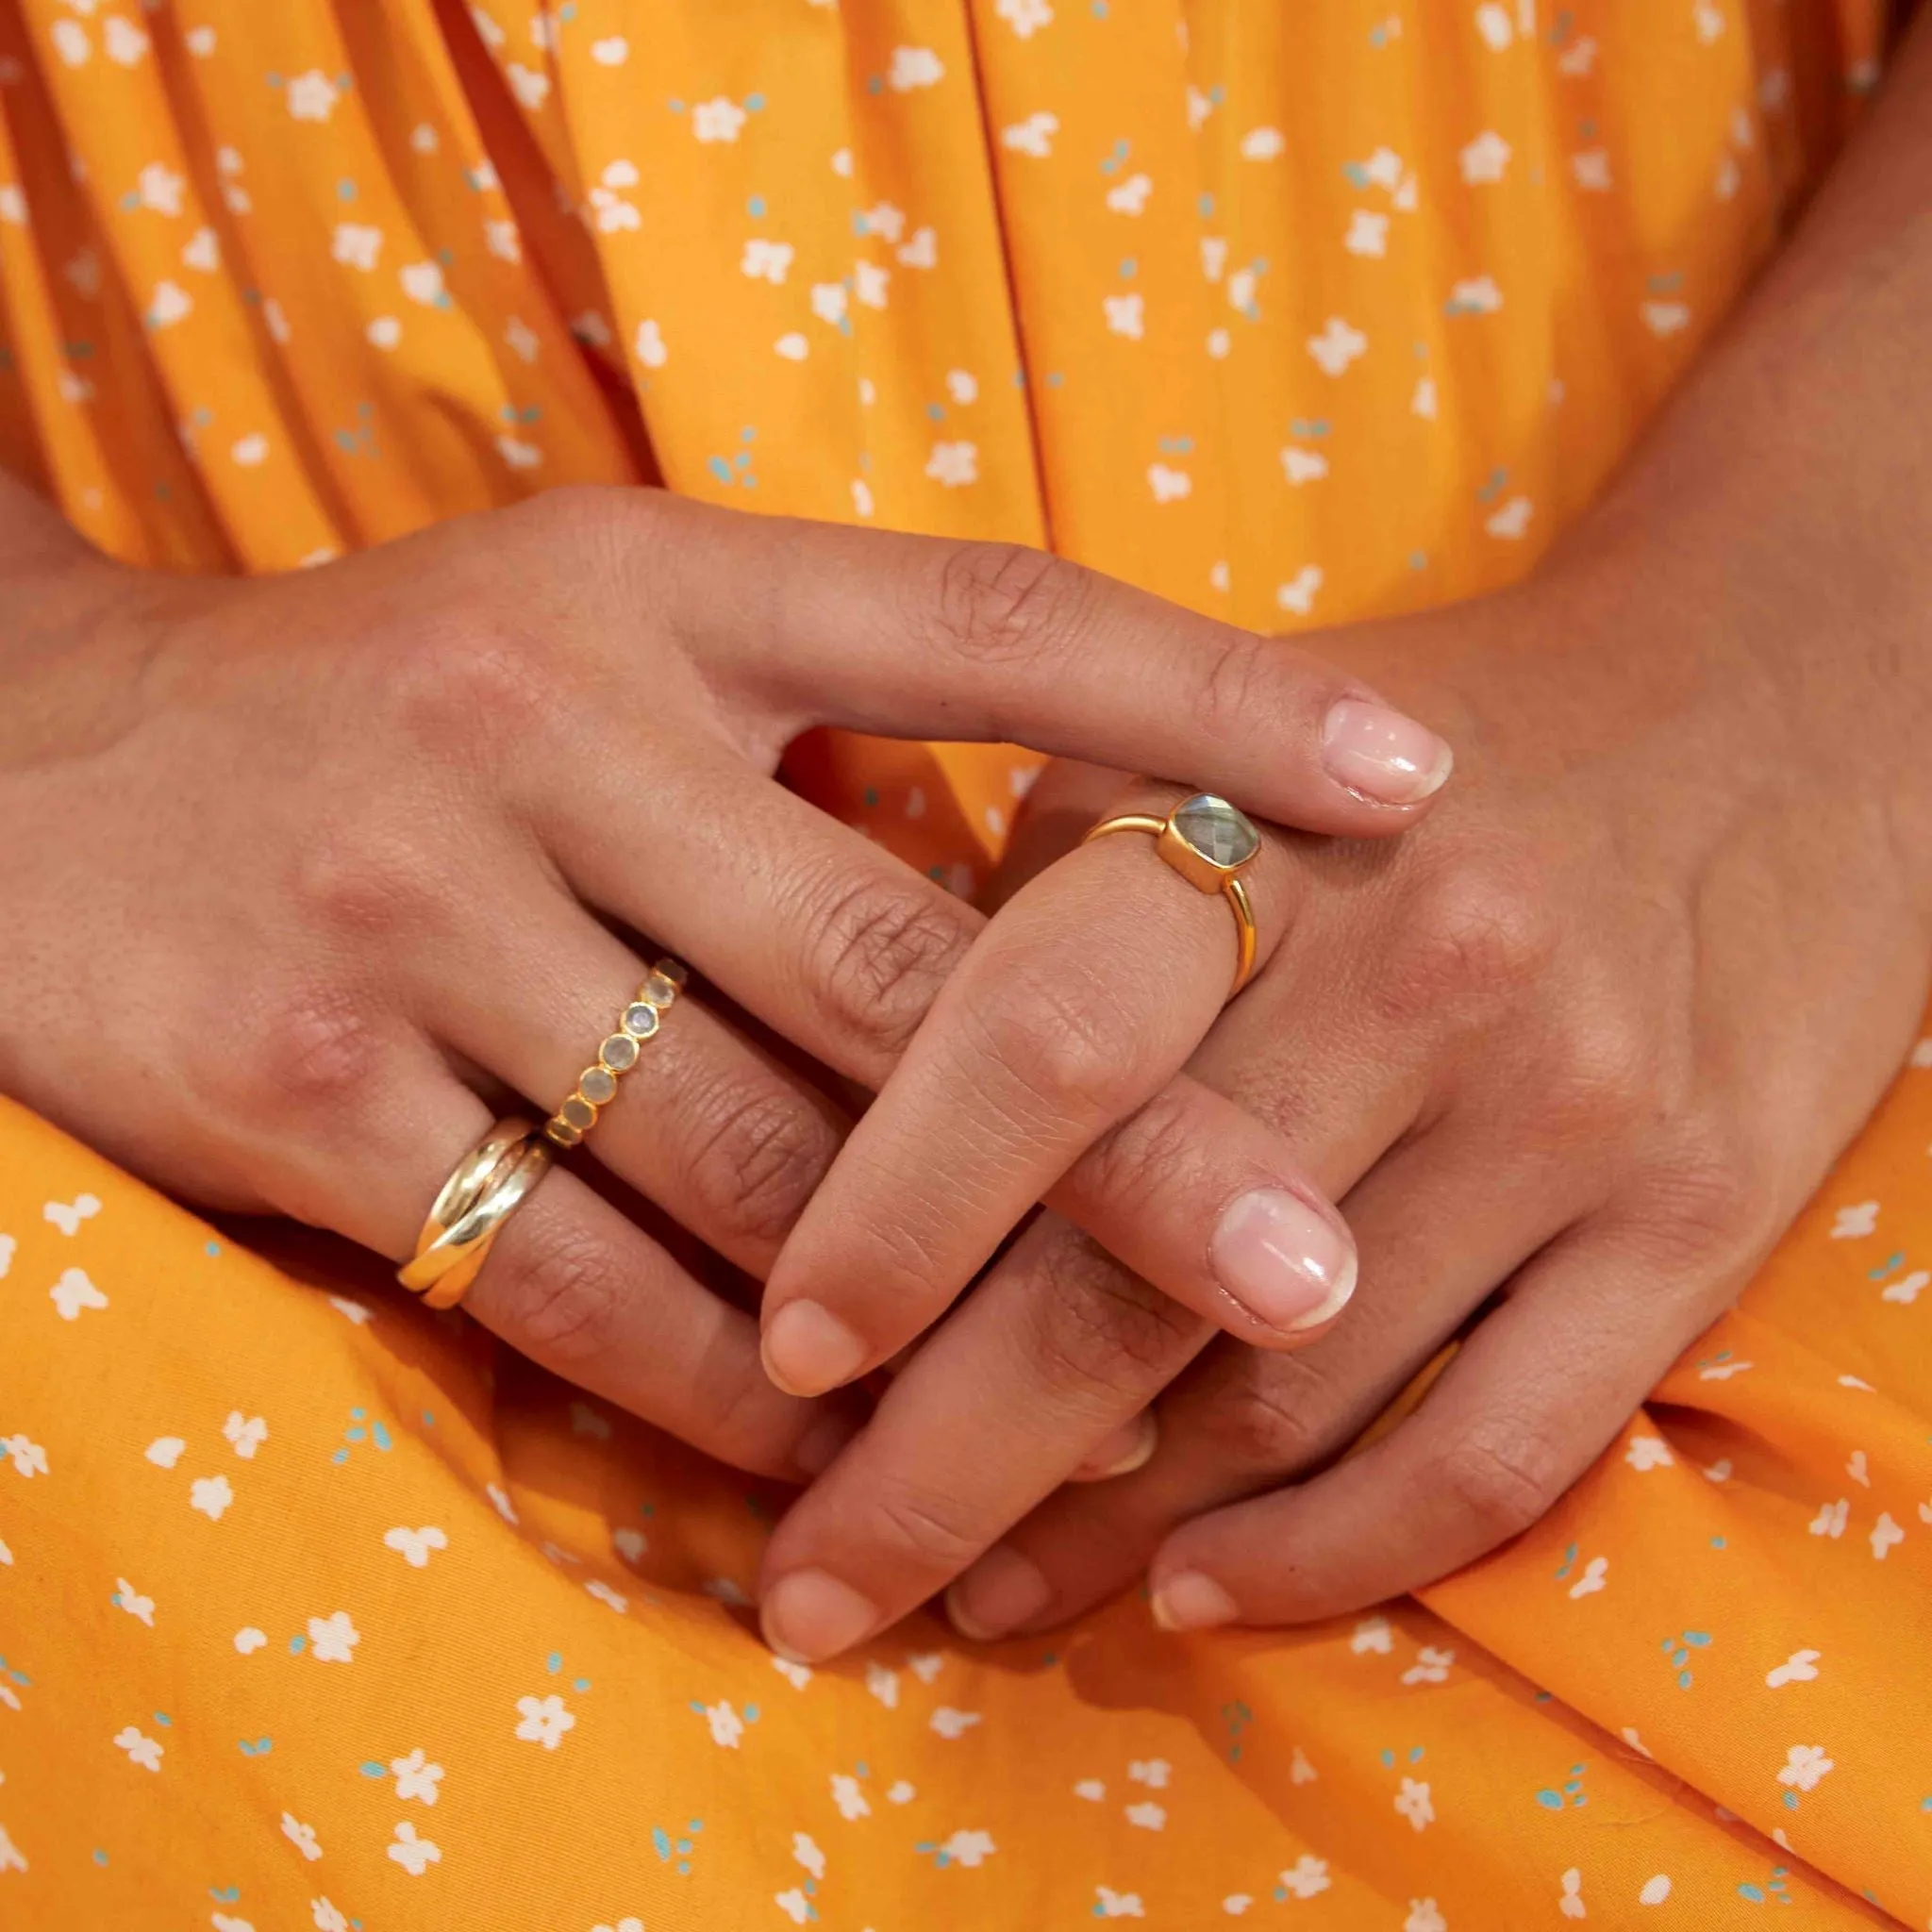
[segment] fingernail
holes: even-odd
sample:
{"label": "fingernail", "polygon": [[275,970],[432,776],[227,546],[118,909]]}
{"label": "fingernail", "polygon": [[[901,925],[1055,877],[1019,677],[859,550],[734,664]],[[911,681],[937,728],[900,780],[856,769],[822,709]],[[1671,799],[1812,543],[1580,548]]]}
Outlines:
{"label": "fingernail", "polygon": [[806,1569],[787,1574],[766,1593],[761,1608],[761,1625],[768,1646],[791,1662],[815,1663],[847,1649],[869,1634],[879,1619],[876,1607],[856,1590],[822,1569]]}
{"label": "fingernail", "polygon": [[1176,1632],[1211,1627],[1232,1622],[1238,1614],[1237,1606],[1221,1586],[1203,1573],[1184,1571],[1166,1578],[1153,1590],[1152,1611],[1155,1623],[1165,1631]]}
{"label": "fingernail", "polygon": [[864,1341],[817,1302],[797,1299],[785,1305],[771,1321],[762,1337],[761,1353],[767,1374],[783,1391],[801,1396],[814,1396],[845,1383],[859,1370],[870,1353]]}
{"label": "fingernail", "polygon": [[1258,1322],[1277,1331],[1301,1332],[1331,1318],[1347,1303],[1355,1289],[1357,1270],[1355,1248],[1345,1234],[1297,1196],[1283,1190],[1264,1189],[1241,1196],[1224,1213],[1210,1242],[1209,1261],[1223,1289]]}
{"label": "fingernail", "polygon": [[1044,1609],[1051,1599],[1051,1588],[1044,1574],[1030,1559],[1012,1547],[1002,1543],[992,1546],[945,1591],[944,1602],[949,1618],[960,1634],[974,1641],[985,1641],[998,1639]]}
{"label": "fingernail", "polygon": [[1327,713],[1323,737],[1324,761],[1329,774],[1346,788],[1381,804],[1410,805],[1433,794],[1450,775],[1454,757],[1449,745],[1425,726],[1391,708],[1360,700],[1340,700]]}
{"label": "fingernail", "polygon": [[1073,1480],[1087,1482],[1103,1480],[1129,1474],[1144,1465],[1151,1458],[1158,1441],[1158,1425],[1152,1411],[1143,1411],[1131,1422],[1111,1432],[1092,1452],[1074,1474]]}
{"label": "fingernail", "polygon": [[858,1431],[859,1424],[849,1416],[835,1411],[821,1418],[808,1428],[794,1447],[791,1457],[792,1464],[808,1477],[815,1477],[824,1471]]}

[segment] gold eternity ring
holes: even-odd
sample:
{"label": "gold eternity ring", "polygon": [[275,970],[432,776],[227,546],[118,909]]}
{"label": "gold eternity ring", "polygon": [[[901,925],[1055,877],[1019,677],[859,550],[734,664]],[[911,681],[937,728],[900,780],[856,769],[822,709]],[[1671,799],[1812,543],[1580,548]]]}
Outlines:
{"label": "gold eternity ring", "polygon": [[638,1063],[642,1045],[658,1035],[663,1012],[673,1005],[689,979],[686,968],[675,958],[659,958],[620,1016],[618,1027],[601,1042],[596,1062],[582,1072],[575,1088],[542,1128],[545,1136],[558,1147],[576,1146],[598,1120],[600,1108],[614,1100],[621,1076]]}
{"label": "gold eternity ring", "polygon": [[1250,895],[1241,875],[1260,852],[1260,836],[1251,820],[1228,801],[1214,794],[1197,793],[1181,801],[1165,818],[1138,813],[1119,815],[1097,824],[1086,836],[1085,843],[1110,834],[1128,831],[1151,834],[1161,860],[1202,892],[1224,897],[1233,910],[1237,928],[1238,958],[1228,998],[1240,992],[1253,971],[1257,946],[1257,927]]}
{"label": "gold eternity ring", "polygon": [[413,1257],[398,1270],[399,1282],[437,1310],[456,1306],[480,1270],[502,1225],[541,1182],[550,1164],[550,1153],[529,1120],[512,1116],[498,1120],[489,1134],[462,1158],[441,1187],[419,1233]]}

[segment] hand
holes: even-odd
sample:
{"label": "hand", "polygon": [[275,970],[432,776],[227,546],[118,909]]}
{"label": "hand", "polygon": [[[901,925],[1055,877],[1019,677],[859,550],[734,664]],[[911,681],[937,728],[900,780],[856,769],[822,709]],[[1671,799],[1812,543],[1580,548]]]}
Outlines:
{"label": "hand", "polygon": [[[561,491],[308,573],[259,582],[165,579],[108,565],[1,478],[0,894],[18,940],[0,960],[0,1086],[127,1166],[200,1203],[290,1214],[400,1257],[444,1174],[508,1091],[550,1109],[591,1060],[646,968],[633,934],[673,948],[749,1015],[829,1069],[874,1086],[982,921],[972,910],[772,781],[784,744],[818,723],[901,735],[999,736],[1190,774],[1278,814],[1338,829],[1391,829],[1417,815],[1354,796],[1323,765],[1322,718],[1360,689],[1321,665],[1029,553],[740,517],[642,491]],[[558,1173],[508,1224],[465,1306],[524,1352],[735,1463],[794,1476],[823,1465],[853,1424],[772,1389],[758,1369],[756,1328],[583,1180]],[[844,1130],[838,1109],[703,996],[679,1002],[587,1151],[740,1268],[761,1274]]]}
{"label": "hand", "polygon": [[[1727,626],[1693,607],[1666,627],[1630,591],[1632,558],[1605,548],[1504,599],[1352,633],[1351,667],[1474,750],[1429,822],[1390,847],[1272,835],[1253,886],[1287,935],[1190,1064],[1192,1074],[1279,1131],[1298,1173],[1345,1206],[1361,1274],[1348,1321],[1297,1354],[1263,1353],[1180,1319],[1150,1320],[1146,1287],[1065,1221],[1037,1221],[982,1287],[905,1368],[867,1429],[784,1521],[766,1557],[768,1606],[801,1570],[834,1576],[889,1617],[930,1594],[1001,1528],[1012,1498],[1069,1465],[1102,1416],[1116,1424],[1159,1391],[1158,1448],[1138,1472],[1053,1497],[965,1574],[948,1601],[967,1635],[1034,1631],[1074,1613],[1154,1564],[1157,1613],[1172,1625],[1289,1621],[1345,1610],[1435,1578],[1528,1524],[1610,1439],[1665,1367],[1734,1296],[1894,1073],[1924,1008],[1932,940],[1923,812],[1902,817],[1893,761],[1857,758],[1739,650],[1687,651],[1684,635]],[[1105,1169],[1118,1195],[1166,1199],[1175,1150],[1158,1120],[1113,1135]],[[1463,1346],[1415,1413],[1352,1459],[1330,1467],[1452,1336]],[[1050,769],[1034,791],[1064,826],[1122,807],[1096,774]],[[1040,1349],[1043,1309],[1073,1307],[1080,1348]],[[837,1168],[800,1223],[803,1241],[841,1184]],[[1079,1174],[1054,1198],[1091,1224]],[[1843,710],[1861,719],[1871,704],[1848,667]],[[928,1026],[970,981],[975,955],[953,977]]]}

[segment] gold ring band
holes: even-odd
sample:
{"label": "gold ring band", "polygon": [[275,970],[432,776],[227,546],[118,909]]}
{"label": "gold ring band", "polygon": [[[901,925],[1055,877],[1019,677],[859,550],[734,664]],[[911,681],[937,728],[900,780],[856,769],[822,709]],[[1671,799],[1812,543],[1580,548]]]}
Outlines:
{"label": "gold ring band", "polygon": [[689,979],[686,968],[673,958],[659,958],[620,1015],[618,1027],[601,1042],[596,1062],[583,1071],[573,1092],[566,1098],[541,1130],[547,1139],[559,1147],[575,1147],[596,1123],[601,1108],[615,1098],[621,1076],[637,1064],[643,1043],[657,1036],[663,1013],[674,1004]]}
{"label": "gold ring band", "polygon": [[398,1281],[434,1309],[455,1307],[475,1279],[504,1223],[534,1190],[548,1170],[551,1155],[528,1119],[504,1117],[458,1164],[441,1189],[421,1229],[413,1257],[397,1271]]}
{"label": "gold ring band", "polygon": [[1231,1000],[1246,984],[1256,961],[1257,932],[1252,902],[1241,874],[1260,853],[1260,836],[1251,821],[1229,802],[1213,794],[1198,793],[1183,800],[1165,817],[1141,813],[1124,814],[1103,821],[1089,831],[1083,843],[1115,833],[1128,831],[1147,833],[1155,837],[1157,853],[1169,866],[1201,892],[1224,896],[1235,913],[1238,958],[1228,995]]}

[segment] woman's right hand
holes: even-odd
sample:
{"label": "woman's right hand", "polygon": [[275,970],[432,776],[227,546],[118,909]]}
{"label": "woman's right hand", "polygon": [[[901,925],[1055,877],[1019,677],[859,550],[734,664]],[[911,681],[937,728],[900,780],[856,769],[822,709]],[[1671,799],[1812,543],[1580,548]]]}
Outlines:
{"label": "woman's right hand", "polygon": [[[1322,720],[1357,687],[1323,664],[1031,553],[753,518],[640,491],[571,490],[444,525],[351,559],[273,580],[169,578],[121,569],[63,540],[15,561],[0,637],[0,893],[11,932],[0,955],[0,1087],[134,1171],[206,1206],[284,1213],[403,1257],[444,1174],[497,1109],[482,1094],[507,1089],[547,1111],[571,1089],[649,965],[624,934],[649,934],[775,1033],[836,1072],[877,1087],[982,918],[773,778],[783,747],[817,724],[908,737],[993,738],[1212,785],[1274,819],[1341,834],[1399,830],[1418,810],[1375,806],[1324,769]],[[736,1464],[794,1476],[824,1466],[852,1422],[777,1390],[759,1370],[757,1330],[580,1178],[559,1172],[508,1225],[465,1305],[521,1351]],[[698,997],[681,1001],[587,1144],[592,1155],[729,1260],[760,1277],[841,1141],[838,1110]],[[42,514],[0,478],[0,539]]]}

